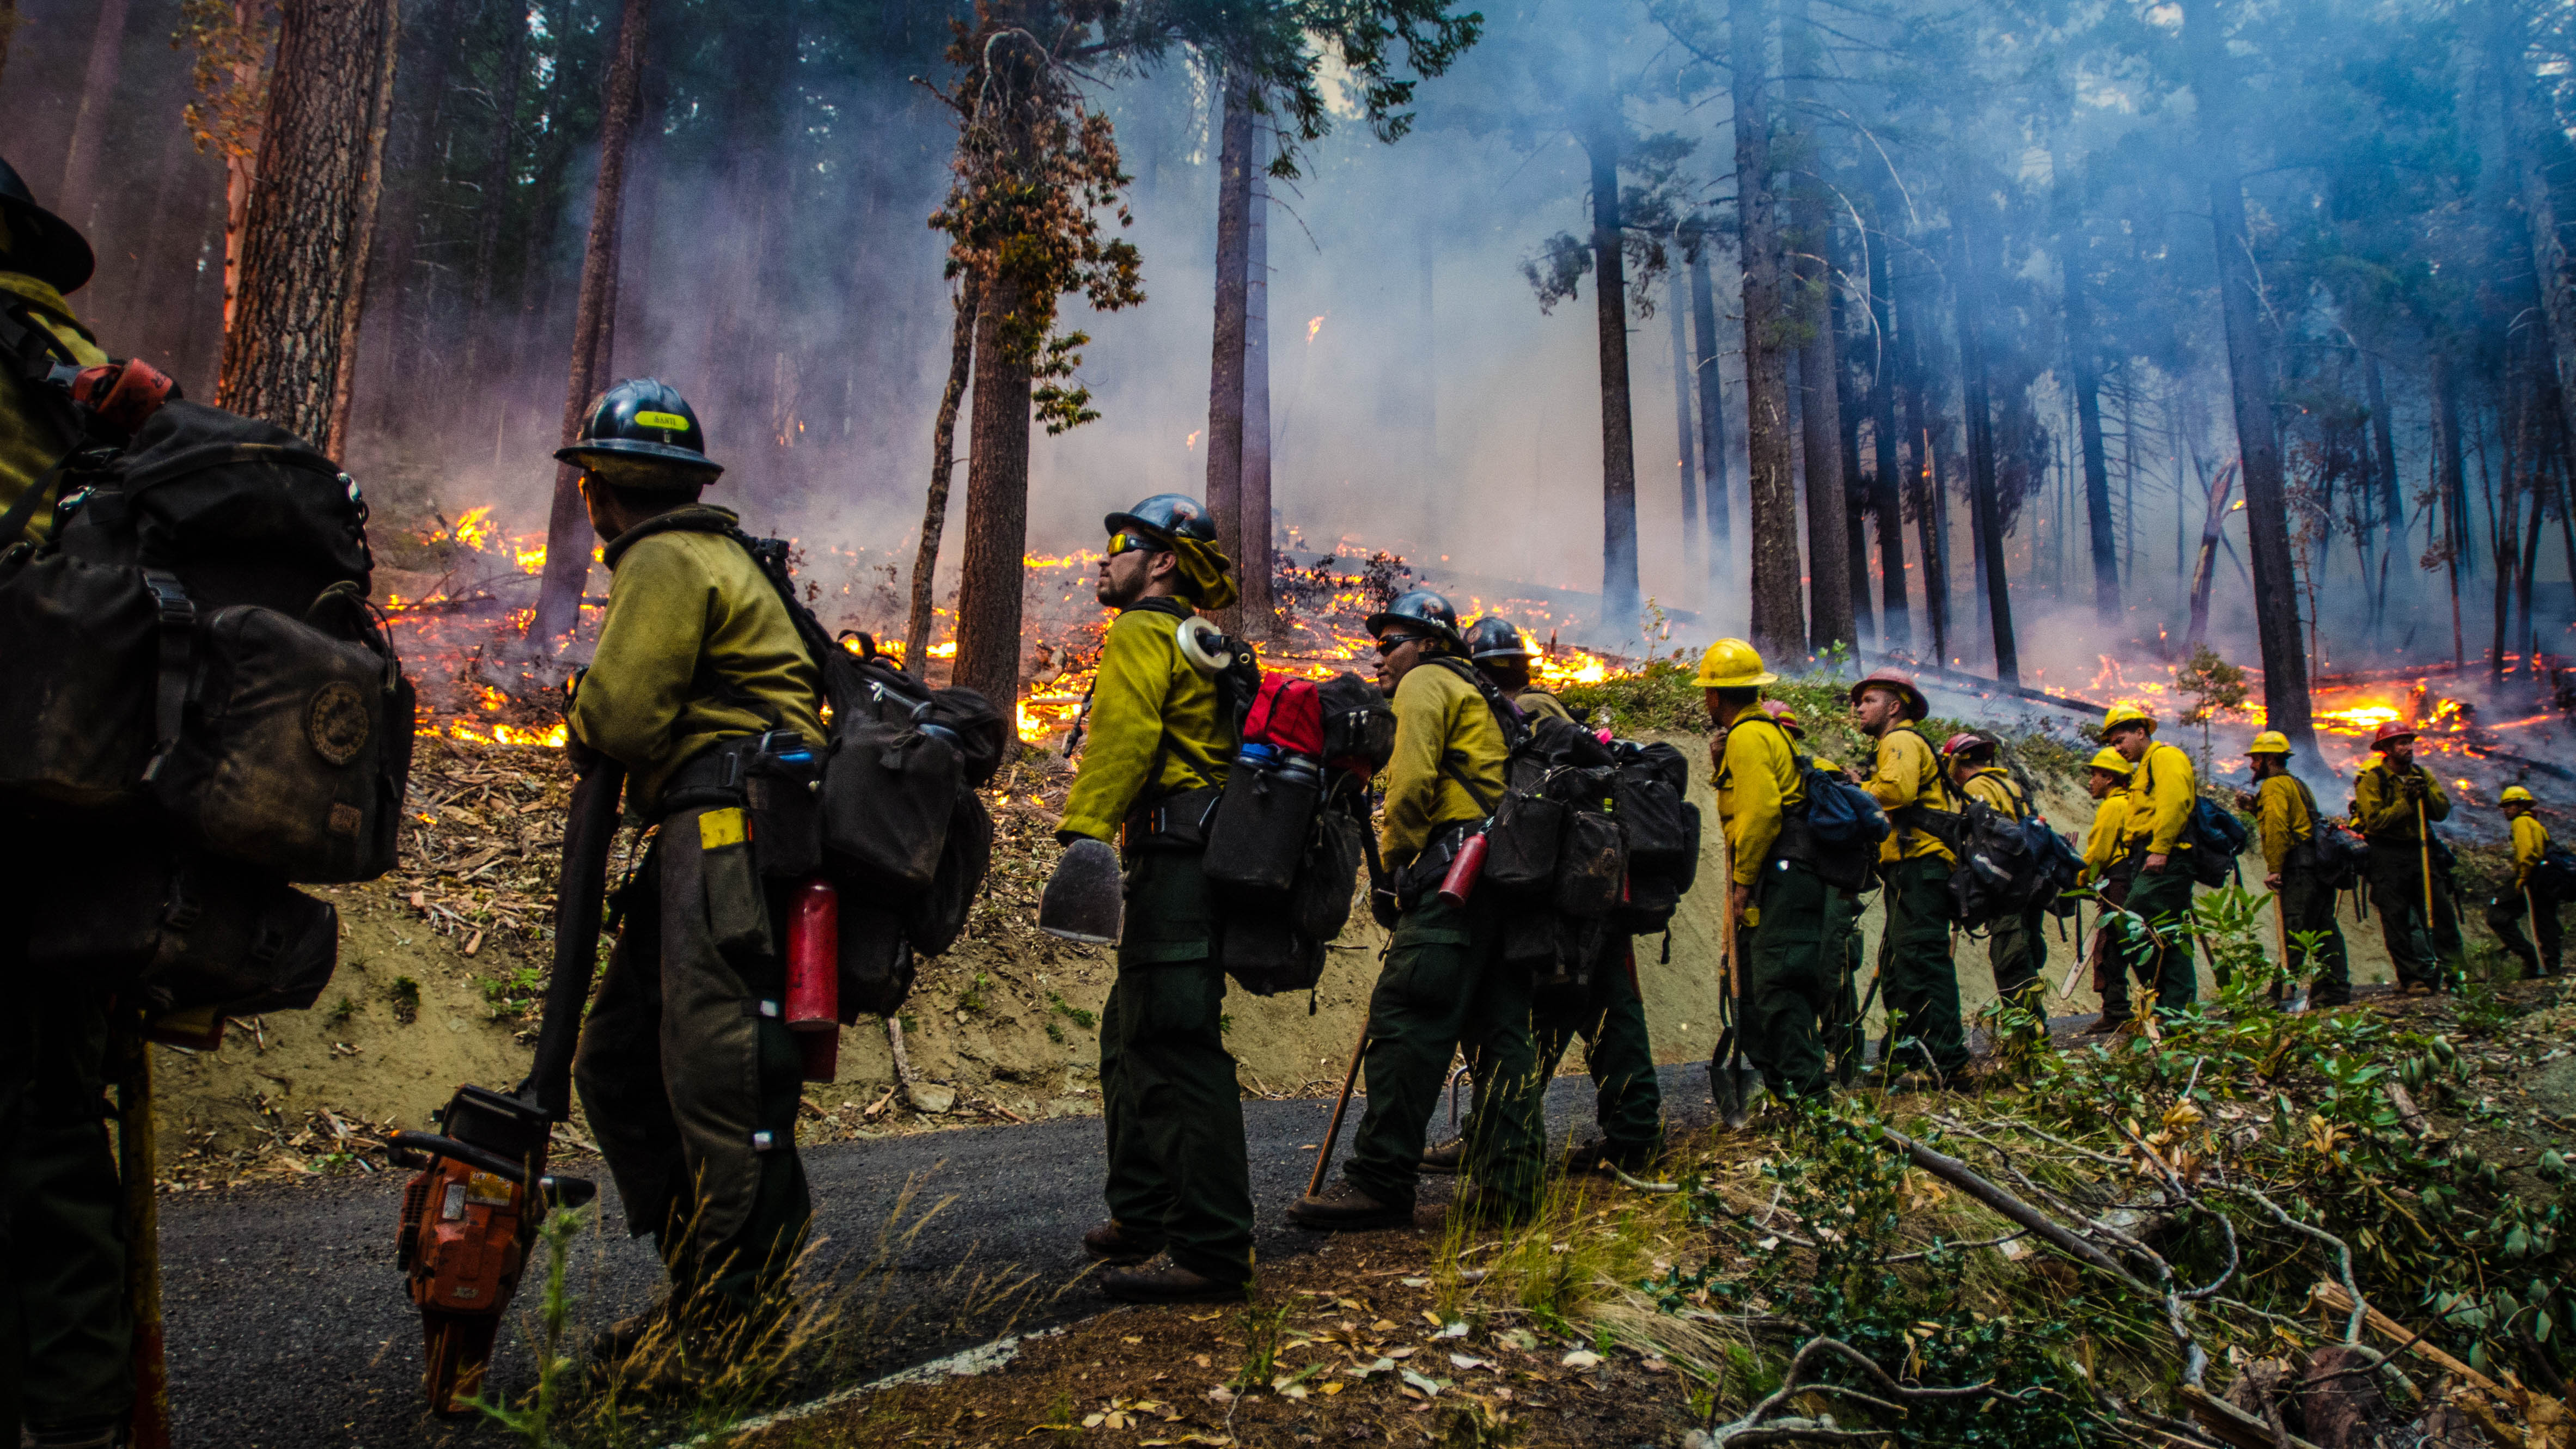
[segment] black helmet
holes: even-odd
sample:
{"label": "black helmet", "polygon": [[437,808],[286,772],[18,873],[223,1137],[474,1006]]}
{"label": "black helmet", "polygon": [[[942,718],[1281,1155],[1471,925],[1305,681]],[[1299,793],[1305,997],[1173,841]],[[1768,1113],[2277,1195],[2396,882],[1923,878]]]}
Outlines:
{"label": "black helmet", "polygon": [[1146,498],[1127,511],[1108,514],[1104,519],[1104,532],[1112,534],[1130,528],[1167,540],[1187,538],[1212,545],[1216,540],[1215,530],[1203,504],[1197,499],[1179,493],[1165,493]]}
{"label": "black helmet", "polygon": [[1365,626],[1373,636],[1392,624],[1411,624],[1454,647],[1461,643],[1455,610],[1445,597],[1429,589],[1413,589],[1395,598],[1384,611],[1368,616]]}
{"label": "black helmet", "polygon": [[[713,481],[723,470],[703,453],[704,435],[692,408],[676,390],[655,378],[624,380],[604,393],[585,419],[576,442],[555,451],[555,459],[586,468],[594,455],[630,458],[700,475],[678,485],[695,486]],[[623,476],[612,481],[629,482]]]}
{"label": "black helmet", "polygon": [[1473,660],[1480,663],[1490,660],[1526,660],[1532,654],[1523,636],[1516,626],[1498,617],[1488,616],[1468,627],[1464,634],[1464,644]]}
{"label": "black helmet", "polygon": [[38,205],[22,178],[4,159],[0,159],[0,226],[5,226],[6,244],[0,251],[0,267],[40,279],[65,296],[77,290],[89,280],[96,264],[91,247],[75,227]]}

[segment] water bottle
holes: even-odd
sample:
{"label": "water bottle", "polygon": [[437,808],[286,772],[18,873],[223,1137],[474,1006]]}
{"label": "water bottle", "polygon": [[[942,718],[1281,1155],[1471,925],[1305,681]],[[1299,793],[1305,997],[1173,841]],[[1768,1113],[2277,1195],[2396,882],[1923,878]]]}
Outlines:
{"label": "water bottle", "polygon": [[1277,768],[1279,780],[1283,783],[1310,790],[1320,791],[1322,785],[1321,762],[1312,757],[1294,754],[1281,755]]}

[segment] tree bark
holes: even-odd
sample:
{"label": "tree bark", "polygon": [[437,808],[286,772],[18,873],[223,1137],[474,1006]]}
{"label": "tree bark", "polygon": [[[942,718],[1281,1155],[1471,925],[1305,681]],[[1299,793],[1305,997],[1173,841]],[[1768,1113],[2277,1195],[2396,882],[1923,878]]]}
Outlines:
{"label": "tree bark", "polygon": [[[1253,117],[1247,84],[1239,78],[1227,81],[1221,131],[1213,341],[1206,464],[1206,501],[1219,550],[1238,563],[1245,558],[1244,540],[1250,533],[1243,510],[1244,415]],[[1228,632],[1239,632],[1243,615],[1238,608],[1216,614]]]}
{"label": "tree bark", "polygon": [[1247,225],[1246,306],[1244,359],[1242,501],[1238,564],[1240,591],[1238,607],[1248,630],[1256,637],[1275,637],[1279,625],[1273,594],[1272,430],[1270,405],[1267,312],[1268,301],[1267,216],[1270,200],[1263,172],[1261,133],[1256,125],[1251,155],[1252,187]]}
{"label": "tree bark", "polygon": [[1685,326],[1686,279],[1678,268],[1673,272],[1667,306],[1672,349],[1677,436],[1677,466],[1682,524],[1682,548],[1686,583],[1685,598],[1694,605],[1699,603],[1705,572],[1700,565],[1698,487],[1696,449],[1698,427],[1692,404],[1690,355]]}
{"label": "tree bark", "polygon": [[501,58],[499,84],[493,95],[495,129],[477,200],[477,230],[472,265],[472,294],[466,320],[464,375],[480,375],[482,342],[487,333],[499,239],[516,151],[516,117],[527,66],[528,30],[524,9],[514,4],[504,9],[505,35]]}
{"label": "tree bark", "polygon": [[[2571,439],[2576,439],[2576,259],[2572,261],[2545,168],[2540,138],[2555,125],[2533,117],[2532,77],[2521,61],[2522,45],[2515,43],[2499,57],[2499,77],[2509,130],[2508,145],[2513,155],[2555,375],[2562,423]],[[2499,27],[2511,23],[2519,11],[2499,2],[2492,7]],[[2520,35],[2506,32],[2508,42],[2518,42]]]}
{"label": "tree bark", "polygon": [[1906,446],[1913,456],[1910,470],[1923,570],[1927,622],[1935,667],[1949,665],[1948,561],[1946,551],[1945,506],[1927,396],[1933,384],[1928,363],[1926,282],[1917,280],[1898,319],[1898,334],[1906,386]]}
{"label": "tree bark", "polygon": [[[439,0],[427,31],[413,48],[420,64],[417,120],[401,130],[400,162],[387,164],[414,177],[406,205],[398,203],[397,214],[403,217],[387,236],[381,283],[391,314],[383,326],[388,343],[380,402],[376,405],[379,431],[389,432],[408,421],[407,393],[428,373],[432,351],[424,339],[410,336],[415,317],[425,327],[431,314],[425,286],[416,285],[412,276],[417,243],[443,177],[445,167],[431,163],[452,114],[445,103],[449,75],[460,36],[464,0]],[[433,174],[421,175],[425,165]]]}
{"label": "tree bark", "polygon": [[383,191],[385,147],[394,106],[396,77],[400,51],[399,0],[388,0],[389,26],[394,32],[383,45],[378,89],[374,98],[373,123],[366,144],[367,162],[357,206],[358,225],[352,247],[348,305],[343,309],[343,320],[323,451],[334,459],[346,456],[356,373],[361,353],[362,323]]}
{"label": "tree bark", "polygon": [[[225,344],[228,348],[239,297],[244,246],[252,198],[259,176],[257,163],[263,142],[258,134],[241,137],[226,152],[226,202],[224,232],[223,316]],[[245,30],[255,28],[269,7],[270,0],[232,0],[234,24]],[[256,90],[269,83],[253,62],[233,67],[233,85],[240,90]]]}
{"label": "tree bark", "polygon": [[1876,330],[1872,374],[1873,472],[1871,482],[1871,506],[1877,522],[1881,575],[1881,648],[1891,651],[1909,649],[1911,638],[1905,567],[1903,479],[1895,403],[1897,369],[1893,335],[1894,318],[1888,273],[1887,246],[1874,241],[1868,245],[1868,284]]}
{"label": "tree bark", "polygon": [[2235,144],[2236,82],[2226,71],[2215,0],[2186,0],[2184,38],[2202,110],[2202,150],[2211,167],[2209,185],[2235,421],[2246,496],[2254,603],[2264,680],[2266,719],[2303,755],[2314,751],[2314,734],[2296,580],[2292,564],[2282,460],[2269,407],[2273,396],[2257,307],[2259,282],[2250,254]]}
{"label": "tree bark", "polygon": [[1011,357],[1000,336],[1002,319],[1020,304],[1018,283],[1006,276],[987,279],[974,344],[970,452],[953,683],[980,691],[1014,720],[1021,673],[1021,631],[1031,417],[1030,362]]}
{"label": "tree bark", "polygon": [[2068,250],[2065,275],[2070,359],[2082,462],[2096,618],[2106,626],[2117,626],[2122,616],[2118,557],[2100,412],[2101,372],[2091,310],[2081,268],[2073,249],[2079,244],[2073,236],[2061,236],[2061,246]]}
{"label": "tree bark", "polygon": [[83,219],[83,230],[96,231],[99,198],[95,191],[98,166],[114,107],[129,0],[97,0],[97,17],[62,177],[55,194],[62,216]]}
{"label": "tree bark", "polygon": [[2459,517],[2465,492],[2463,451],[2459,428],[2456,371],[2447,353],[2437,347],[2431,356],[2429,386],[2431,394],[2436,502],[2442,511],[2440,541],[2447,572],[2453,628],[2455,669],[2464,666],[2464,643],[2460,597],[2460,556],[2465,544]]}
{"label": "tree bark", "polygon": [[1616,647],[1636,634],[1642,605],[1637,538],[1635,453],[1627,334],[1623,236],[1618,193],[1619,135],[1605,67],[1589,110],[1584,141],[1589,161],[1603,460],[1603,617],[1596,629],[1599,643]]}
{"label": "tree bark", "polygon": [[1821,166],[1820,148],[1807,107],[1803,77],[1818,68],[1818,52],[1803,0],[1782,19],[1783,64],[1790,77],[1784,84],[1786,110],[1794,119],[1791,169],[1806,173],[1789,190],[1790,232],[1786,245],[1792,268],[1806,524],[1810,652],[1822,655],[1837,645],[1858,647],[1849,577],[1850,562],[1831,275],[1828,264],[1832,235],[1830,198],[1815,173]]}
{"label": "tree bark", "polygon": [[[2383,525],[2387,533],[2386,550],[2393,553],[2402,550],[2407,530],[2404,497],[2393,447],[2393,421],[2386,397],[2380,361],[2375,352],[2365,352],[2365,377],[2376,453],[2375,460],[2384,511]],[[2373,597],[2371,622],[2376,630],[2386,602],[2383,595]]]}
{"label": "tree bark", "polygon": [[1737,195],[1742,265],[1751,533],[1751,642],[1773,663],[1803,655],[1807,634],[1800,592],[1801,568],[1797,543],[1796,486],[1792,476],[1788,381],[1791,324],[1785,313],[1770,148],[1768,0],[1731,0],[1729,12]]}
{"label": "tree bark", "polygon": [[[638,107],[638,91],[649,11],[648,0],[623,0],[613,58],[608,68],[602,114],[595,200],[585,249],[560,435],[562,444],[572,443],[599,387],[607,331],[613,319],[624,181]],[[578,486],[579,470],[567,463],[557,464],[542,580],[528,638],[547,641],[570,633],[578,622],[580,601],[592,561],[593,534]]]}
{"label": "tree bark", "polygon": [[2007,685],[2018,685],[2018,662],[2002,534],[1996,457],[1985,352],[1983,221],[1985,206],[1963,168],[1953,186],[1953,224],[1958,237],[1958,326],[1972,498],[1972,510],[1997,678]]}
{"label": "tree bark", "polygon": [[1868,647],[1877,641],[1870,585],[1870,558],[1867,529],[1870,507],[1870,492],[1860,469],[1859,424],[1863,409],[1849,368],[1841,358],[1849,336],[1844,319],[1846,301],[1838,290],[1832,307],[1836,337],[1836,365],[1833,372],[1837,402],[1849,601],[1855,632],[1855,648]]}
{"label": "tree bark", "polygon": [[933,632],[935,578],[956,461],[954,454],[955,424],[970,375],[978,317],[979,279],[970,271],[964,276],[954,305],[950,366],[936,415],[933,454],[920,537],[910,584],[909,612],[904,647],[904,667],[925,679]]}
{"label": "tree bark", "polygon": [[1709,548],[1705,578],[1712,582],[1731,573],[1731,538],[1730,467],[1726,445],[1723,379],[1719,356],[1714,294],[1704,244],[1689,257],[1696,359],[1693,370],[1699,406],[1701,479],[1706,504]]}
{"label": "tree bark", "polygon": [[387,93],[388,50],[397,42],[397,13],[393,0],[290,0],[282,8],[277,61],[270,85],[257,175],[243,236],[241,292],[216,385],[216,405],[271,421],[337,452],[341,361],[361,308],[371,205],[384,132],[379,113]]}
{"label": "tree bark", "polygon": [[2203,527],[2197,558],[2190,582],[2187,629],[2182,648],[2187,658],[2205,641],[2216,557],[2223,538],[2223,530],[2235,476],[2230,469],[2222,467],[2207,494]]}

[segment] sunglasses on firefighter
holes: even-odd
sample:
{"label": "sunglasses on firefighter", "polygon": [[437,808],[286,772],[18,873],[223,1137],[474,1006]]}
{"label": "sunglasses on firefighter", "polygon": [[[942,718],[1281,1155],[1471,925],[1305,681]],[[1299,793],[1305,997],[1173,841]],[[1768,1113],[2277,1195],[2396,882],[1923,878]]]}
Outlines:
{"label": "sunglasses on firefighter", "polygon": [[1171,545],[1151,535],[1126,529],[1110,536],[1106,556],[1111,559],[1133,551],[1171,551]]}
{"label": "sunglasses on firefighter", "polygon": [[1390,656],[1405,646],[1425,642],[1426,636],[1414,634],[1392,632],[1375,640],[1375,652],[1382,658]]}

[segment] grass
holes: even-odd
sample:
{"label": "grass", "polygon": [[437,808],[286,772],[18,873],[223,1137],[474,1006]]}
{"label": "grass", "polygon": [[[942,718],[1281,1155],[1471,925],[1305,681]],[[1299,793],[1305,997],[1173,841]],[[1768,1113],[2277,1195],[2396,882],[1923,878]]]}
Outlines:
{"label": "grass", "polygon": [[1050,1013],[1068,1020],[1083,1030],[1095,1030],[1098,1023],[1097,1015],[1089,1010],[1072,1006],[1058,993],[1049,990],[1047,997]]}
{"label": "grass", "polygon": [[417,1020],[421,997],[420,982],[409,976],[396,976],[389,990],[393,1013],[397,1023],[409,1025]]}
{"label": "grass", "polygon": [[[525,1018],[533,1011],[543,992],[543,978],[537,967],[522,964],[496,977],[476,977],[475,982],[482,992],[495,1020],[515,1020]],[[417,987],[415,983],[414,997],[416,1013]]]}

